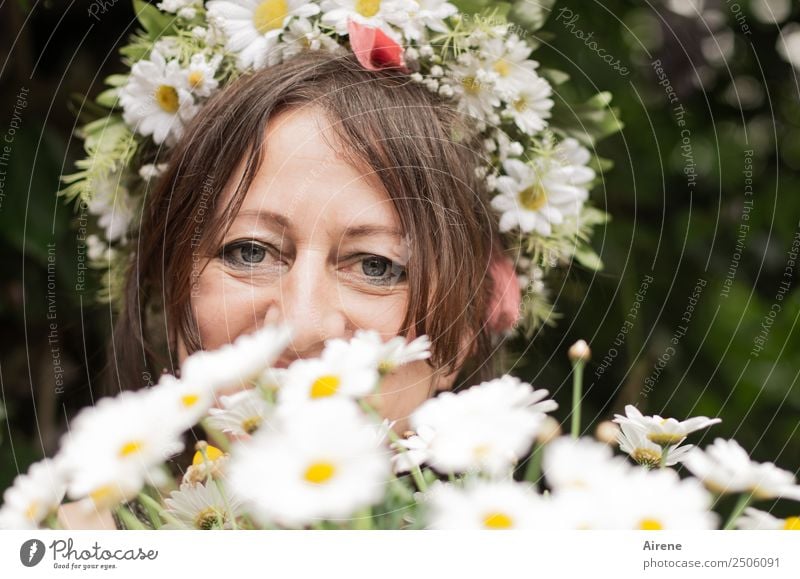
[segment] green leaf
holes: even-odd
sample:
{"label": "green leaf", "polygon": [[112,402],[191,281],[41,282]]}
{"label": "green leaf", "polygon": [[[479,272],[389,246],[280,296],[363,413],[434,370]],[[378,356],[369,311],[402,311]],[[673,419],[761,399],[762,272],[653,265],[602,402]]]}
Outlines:
{"label": "green leaf", "polygon": [[602,270],[604,266],[602,261],[598,254],[588,245],[581,245],[577,247],[574,255],[575,259],[582,265],[587,268],[596,271]]}
{"label": "green leaf", "polygon": [[539,70],[540,76],[541,76],[550,82],[551,85],[558,85],[562,84],[566,82],[571,78],[569,74],[555,69],[548,69],[544,68]]}
{"label": "green leaf", "polygon": [[127,83],[129,76],[125,74],[115,74],[108,76],[105,80],[105,84],[112,87],[118,87],[122,86]]}
{"label": "green leaf", "polygon": [[551,9],[556,0],[517,0],[512,6],[508,14],[509,20],[517,24],[531,32],[538,30],[544,25],[551,13]]}
{"label": "green leaf", "polygon": [[118,88],[113,88],[102,92],[96,98],[96,103],[101,105],[110,109],[115,107],[118,101]]}
{"label": "green leaf", "polygon": [[136,16],[142,26],[147,33],[149,38],[154,41],[159,39],[163,35],[172,32],[174,22],[176,18],[169,14],[161,12],[158,8],[141,0],[133,0],[133,8]]}

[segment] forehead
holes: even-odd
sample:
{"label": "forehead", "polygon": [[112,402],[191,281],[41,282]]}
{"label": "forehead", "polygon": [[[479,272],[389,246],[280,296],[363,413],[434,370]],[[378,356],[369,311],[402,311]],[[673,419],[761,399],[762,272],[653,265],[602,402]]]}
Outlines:
{"label": "forehead", "polygon": [[291,221],[325,223],[336,229],[364,222],[399,228],[399,222],[392,200],[377,174],[365,163],[354,164],[345,154],[345,148],[332,126],[330,118],[319,108],[307,106],[303,108],[287,109],[271,117],[265,132],[265,152],[262,163],[245,197],[240,213],[251,214],[268,211],[285,215]]}

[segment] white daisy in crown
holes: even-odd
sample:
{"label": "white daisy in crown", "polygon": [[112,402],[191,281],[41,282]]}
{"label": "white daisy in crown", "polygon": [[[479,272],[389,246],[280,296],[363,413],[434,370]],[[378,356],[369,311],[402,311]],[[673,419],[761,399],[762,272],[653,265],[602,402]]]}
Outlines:
{"label": "white daisy in crown", "polygon": [[322,0],[321,5],[322,13],[321,20],[323,24],[333,27],[338,34],[343,35],[348,34],[348,25],[351,20],[359,24],[382,29],[388,35],[399,41],[399,35],[393,30],[391,25],[401,26],[409,20],[409,14],[416,4],[413,0]]}
{"label": "white daisy in crown", "polygon": [[187,84],[185,72],[176,60],[167,61],[160,51],[153,49],[148,60],[140,60],[133,66],[128,83],[119,90],[119,101],[123,109],[123,117],[128,125],[132,126],[140,135],[151,136],[155,144],[170,143],[176,140],[182,133],[185,125],[196,113],[198,108]]}
{"label": "white daisy in crown", "polygon": [[445,0],[414,0],[415,6],[410,9],[408,19],[402,26],[404,35],[407,39],[411,39],[417,41],[424,41],[427,37],[427,29],[431,30],[435,32],[444,33],[449,30],[445,20],[450,17],[458,13],[458,8]]}
{"label": "white daisy in crown", "polygon": [[293,18],[306,19],[320,13],[320,7],[317,3],[309,0],[211,0],[206,5],[209,16],[224,32],[226,39],[226,48],[237,55],[237,65],[240,70],[245,70],[251,67],[256,69],[280,62],[280,49],[275,50],[279,43],[280,36]]}
{"label": "white daisy in crown", "polygon": [[208,97],[217,89],[218,85],[215,75],[222,59],[222,55],[217,54],[209,59],[203,54],[194,54],[186,71],[186,82],[191,91],[196,95],[202,97]]}
{"label": "white daisy in crown", "polygon": [[550,156],[537,158],[530,162],[510,158],[502,163],[507,174],[496,178],[496,188],[500,194],[494,197],[491,203],[494,208],[502,213],[500,220],[500,231],[509,231],[517,227],[524,232],[534,231],[545,236],[550,235],[554,227],[563,223],[566,217],[577,215],[588,197],[588,185],[595,177],[594,171],[586,165],[591,154],[573,138],[567,138],[555,147]]}

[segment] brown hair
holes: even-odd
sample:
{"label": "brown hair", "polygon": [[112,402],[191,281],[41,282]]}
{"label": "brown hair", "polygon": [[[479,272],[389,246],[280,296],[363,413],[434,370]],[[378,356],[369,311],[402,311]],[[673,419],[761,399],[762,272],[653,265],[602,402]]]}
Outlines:
{"label": "brown hair", "polygon": [[[474,172],[481,163],[481,142],[463,115],[406,74],[392,70],[368,71],[351,54],[339,55],[321,51],[307,51],[279,65],[246,74],[226,86],[207,102],[170,152],[167,168],[146,195],[135,253],[125,277],[123,308],[114,329],[111,366],[116,373],[116,388],[134,389],[147,384],[152,372],[173,366],[175,324],[185,339],[189,353],[201,348],[197,327],[190,306],[193,254],[217,244],[237,213],[264,154],[267,121],[282,109],[317,104],[328,114],[351,162],[365,164],[378,176],[391,197],[404,231],[413,241],[413,253],[407,268],[409,303],[401,333],[427,334],[432,340],[432,364],[435,368],[472,373],[465,379],[475,383],[497,375],[492,363],[492,340],[486,326],[486,309],[492,282],[488,275],[493,243],[498,243],[496,222],[489,207],[484,182]],[[244,174],[227,207],[216,206],[237,165],[244,161]],[[470,357],[458,350],[463,336],[475,336]]]}

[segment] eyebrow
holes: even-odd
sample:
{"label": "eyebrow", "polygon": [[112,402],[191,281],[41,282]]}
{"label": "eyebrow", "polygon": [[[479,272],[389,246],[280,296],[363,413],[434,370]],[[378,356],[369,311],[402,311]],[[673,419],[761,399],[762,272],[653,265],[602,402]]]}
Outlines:
{"label": "eyebrow", "polygon": [[[366,237],[377,234],[382,234],[399,237],[402,237],[403,233],[401,229],[390,226],[375,224],[360,224],[345,229],[343,233],[343,237],[352,238]],[[293,230],[292,224],[288,217],[276,212],[265,210],[246,210],[239,213],[238,217],[252,217],[261,218],[273,221],[280,226],[288,230]]]}

